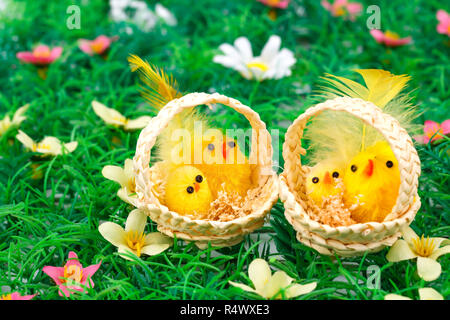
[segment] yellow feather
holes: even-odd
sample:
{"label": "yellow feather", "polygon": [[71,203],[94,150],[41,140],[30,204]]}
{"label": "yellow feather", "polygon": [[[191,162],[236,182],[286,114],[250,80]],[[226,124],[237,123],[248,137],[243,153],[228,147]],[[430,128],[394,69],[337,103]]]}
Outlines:
{"label": "yellow feather", "polygon": [[[236,144],[231,148],[226,144],[234,140],[225,136],[220,130],[211,128],[206,117],[200,114],[197,109],[191,108],[181,112],[170,121],[168,127],[162,131],[157,140],[157,149],[155,153],[156,160],[168,162],[171,171],[182,165],[190,165],[202,171],[210,182],[210,189],[215,197],[219,191],[236,192],[242,196],[246,195],[247,191],[252,185],[252,171],[253,165],[249,164],[247,159]],[[149,102],[151,106],[159,110],[172,100],[182,96],[174,78],[155,66],[151,65],[137,56],[131,55],[128,60],[132,71],[139,71],[140,78],[144,85],[142,92],[143,97]],[[214,152],[208,149],[209,144],[214,145]],[[216,134],[208,136],[208,132]],[[200,151],[202,156],[197,157]],[[199,139],[200,143],[195,140]],[[200,158],[200,162],[196,161]]]}
{"label": "yellow feather", "polygon": [[368,95],[364,100],[372,102],[380,108],[384,108],[387,104],[390,101],[398,95],[402,91],[406,84],[410,79],[410,77],[406,75],[392,75],[389,71],[374,69],[357,69],[355,71],[362,75],[368,89]]}
{"label": "yellow feather", "polygon": [[353,71],[360,73],[366,83],[366,87],[352,80],[328,74],[322,78],[326,83],[327,81],[332,88],[329,88],[322,86],[324,93],[339,96],[348,96],[354,98],[359,98],[373,103],[379,107],[383,108],[402,91],[406,84],[410,79],[410,77],[405,75],[392,75],[389,71],[374,69],[357,69]]}
{"label": "yellow feather", "polygon": [[[418,126],[413,124],[413,120],[419,115],[416,110],[416,106],[412,105],[408,94],[400,94],[410,79],[408,75],[393,75],[389,71],[373,69],[358,69],[354,71],[360,74],[364,79],[366,87],[352,80],[328,74],[322,77],[325,85],[320,86],[319,96],[328,99],[332,99],[339,96],[348,96],[354,98],[359,98],[373,103],[398,120],[401,126],[412,134],[418,129]],[[318,142],[314,144],[316,149],[321,149],[319,146],[324,142],[330,146],[330,141],[338,144],[337,148],[354,149],[349,154],[364,150],[366,146],[370,146],[383,139],[382,135],[376,130],[371,127],[367,127],[363,122],[353,117],[343,113],[336,113],[331,120],[322,122],[321,126],[328,126],[331,124],[337,128],[326,133],[322,140],[319,136]],[[339,143],[347,143],[349,138],[351,142],[349,147],[339,147]],[[355,143],[355,137],[359,138],[360,143]],[[319,131],[312,126],[312,131]],[[351,128],[344,128],[351,124]],[[349,134],[348,130],[352,130],[352,134]]]}
{"label": "yellow feather", "polygon": [[[144,85],[141,85],[142,90],[141,94],[151,106],[158,110],[162,109],[167,103],[174,99],[182,97],[182,93],[179,91],[177,83],[173,76],[167,73],[162,69],[143,60],[139,57],[135,55],[131,55],[128,59],[132,72],[138,71],[140,79]],[[184,141],[177,130],[185,129],[192,138],[193,136],[195,122],[201,124],[205,130],[209,128],[204,116],[202,116],[194,109],[187,109],[177,115],[162,132],[158,138],[157,145],[158,147],[155,155],[158,160],[173,160],[174,155],[173,151],[182,144],[190,143],[190,141]],[[184,157],[183,153],[174,156]]]}
{"label": "yellow feather", "polygon": [[170,101],[183,95],[177,90],[177,83],[171,75],[166,74],[163,70],[151,65],[146,61],[144,61],[139,57],[135,55],[131,55],[128,59],[132,72],[138,71],[141,80],[146,87],[142,87],[142,95],[149,103],[153,107],[159,110],[166,105]]}

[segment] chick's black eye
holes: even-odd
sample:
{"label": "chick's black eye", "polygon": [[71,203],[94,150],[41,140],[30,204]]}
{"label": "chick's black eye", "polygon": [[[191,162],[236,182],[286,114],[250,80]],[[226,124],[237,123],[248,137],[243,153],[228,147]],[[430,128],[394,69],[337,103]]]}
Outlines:
{"label": "chick's black eye", "polygon": [[230,148],[234,148],[236,145],[237,144],[233,141],[229,141],[227,144]]}
{"label": "chick's black eye", "polygon": [[215,148],[214,144],[210,143],[211,144],[208,144],[207,148],[209,149],[207,150],[213,151]]}
{"label": "chick's black eye", "polygon": [[389,168],[393,167],[393,162],[389,160],[389,161],[386,162],[386,166]]}
{"label": "chick's black eye", "polygon": [[203,181],[203,177],[201,175],[197,175],[195,179],[197,181],[195,182],[201,183]]}
{"label": "chick's black eye", "polygon": [[319,178],[317,177],[313,177],[312,180],[312,182],[316,184],[317,183],[319,182]]}
{"label": "chick's black eye", "polygon": [[357,170],[357,166],[356,165],[352,165],[351,167],[351,171],[354,172],[358,171]]}
{"label": "chick's black eye", "polygon": [[188,186],[190,187],[187,187],[186,191],[190,194],[194,192],[194,188],[192,186]]}
{"label": "chick's black eye", "polygon": [[332,177],[334,178],[338,178],[339,177],[339,173],[336,171],[332,173]]}

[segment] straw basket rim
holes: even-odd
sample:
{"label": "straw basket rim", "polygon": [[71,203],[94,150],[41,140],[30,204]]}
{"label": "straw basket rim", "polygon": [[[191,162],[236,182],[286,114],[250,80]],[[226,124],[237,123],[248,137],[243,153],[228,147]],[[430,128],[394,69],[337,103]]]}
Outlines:
{"label": "straw basket rim", "polygon": [[[169,228],[173,232],[185,233],[193,240],[205,240],[205,236],[201,234],[201,230],[210,232],[217,231],[218,236],[208,236],[212,240],[220,240],[220,235],[230,237],[252,232],[255,224],[259,221],[263,223],[266,215],[278,198],[279,185],[278,177],[272,168],[272,148],[270,135],[265,124],[254,110],[235,99],[217,93],[211,94],[194,92],[168,102],[141,132],[137,143],[136,152],[133,160],[136,185],[136,207],[143,209],[162,229]],[[151,151],[160,133],[177,114],[185,109],[205,105],[209,105],[217,103],[229,107],[241,114],[248,120],[252,128],[251,149],[249,158],[256,161],[255,166],[265,174],[258,173],[257,188],[261,188],[270,182],[273,186],[270,191],[257,196],[257,199],[265,199],[262,205],[256,209],[252,206],[252,210],[248,215],[228,221],[218,221],[202,219],[196,219],[169,210],[164,204],[160,203],[157,196],[153,190],[154,184],[150,178],[150,164]],[[264,143],[263,148],[258,145]]]}
{"label": "straw basket rim", "polygon": [[[280,192],[280,198],[285,206],[285,215],[297,231],[301,226],[316,236],[316,245],[320,247],[326,245],[326,241],[339,241],[350,248],[363,243],[369,244],[372,249],[375,242],[382,242],[383,238],[399,233],[400,228],[412,222],[420,205],[420,199],[417,193],[418,179],[420,172],[420,161],[411,138],[395,119],[370,102],[358,98],[338,97],[318,104],[308,109],[295,120],[288,129],[283,146],[283,157],[285,161],[285,169],[279,178]],[[359,223],[347,226],[334,227],[312,220],[308,214],[310,210],[304,201],[307,197],[304,182],[307,166],[302,166],[300,154],[304,155],[305,151],[301,146],[301,141],[306,124],[310,118],[325,110],[329,110],[347,112],[357,117],[380,132],[390,145],[399,164],[400,176],[401,180],[396,203],[390,213],[383,222],[373,222]],[[339,244],[336,250],[336,253],[343,249]],[[295,195],[296,193],[300,198],[299,200]],[[333,247],[333,243],[329,247]]]}

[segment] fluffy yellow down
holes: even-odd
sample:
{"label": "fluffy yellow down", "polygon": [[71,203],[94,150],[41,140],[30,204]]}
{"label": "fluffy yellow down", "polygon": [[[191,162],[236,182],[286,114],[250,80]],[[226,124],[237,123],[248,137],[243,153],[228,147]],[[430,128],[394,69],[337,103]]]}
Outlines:
{"label": "fluffy yellow down", "polygon": [[195,219],[200,219],[206,215],[213,200],[210,188],[207,180],[201,171],[194,167],[186,165],[187,166],[181,166],[171,171],[165,186],[165,202],[169,210],[176,212],[183,215],[192,215]]}
{"label": "fluffy yellow down", "polygon": [[345,171],[345,166],[340,160],[325,160],[315,165],[308,174],[306,180],[306,188],[308,197],[318,206],[321,207],[324,200],[343,192],[343,183],[342,183]]}
{"label": "fluffy yellow down", "polygon": [[382,222],[385,218],[392,210],[397,198],[400,182],[400,174],[397,161],[389,145],[386,141],[380,141],[356,155],[349,163],[346,169],[344,180],[345,189],[344,198],[344,203],[352,211],[352,219],[360,223],[363,223],[371,221]]}

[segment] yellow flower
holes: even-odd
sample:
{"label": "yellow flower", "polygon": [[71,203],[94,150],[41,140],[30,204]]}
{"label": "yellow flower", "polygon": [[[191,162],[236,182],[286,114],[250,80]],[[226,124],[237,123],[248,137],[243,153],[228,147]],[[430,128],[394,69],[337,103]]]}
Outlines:
{"label": "yellow flower", "polygon": [[279,291],[284,288],[285,297],[290,298],[311,292],[316,288],[317,283],[315,282],[304,285],[296,284],[291,284],[294,279],[290,277],[283,271],[277,271],[272,275],[268,264],[265,260],[257,258],[250,263],[248,271],[249,277],[255,288],[252,288],[246,285],[229,281],[230,284],[249,292],[253,292],[267,299],[273,298],[280,299],[283,297]]}
{"label": "yellow flower", "polygon": [[79,142],[73,141],[69,143],[62,144],[58,138],[54,137],[45,137],[41,142],[37,143],[35,142],[26,134],[22,131],[20,129],[16,137],[24,146],[34,152],[42,153],[44,155],[52,155],[56,156],[62,154],[64,149],[69,153],[74,151],[77,147],[78,143]]}
{"label": "yellow flower", "polygon": [[116,110],[109,108],[97,101],[92,101],[92,105],[94,112],[108,124],[112,125],[116,127],[123,127],[124,130],[133,130],[145,128],[152,118],[148,116],[143,116],[133,120],[128,119]]}
{"label": "yellow flower", "polygon": [[30,104],[26,104],[18,109],[15,113],[11,121],[9,115],[6,115],[4,119],[0,120],[0,136],[4,134],[8,129],[14,126],[18,126],[27,118],[23,115],[27,110]]}
{"label": "yellow flower", "polygon": [[[419,299],[422,300],[444,300],[443,296],[438,292],[432,288],[420,288],[419,290],[418,288],[419,295]],[[401,295],[393,294],[389,294],[384,297],[385,300],[413,300],[408,297],[403,296]]]}
{"label": "yellow flower", "polygon": [[115,182],[120,183],[121,187],[116,194],[124,201],[136,207],[135,201],[137,197],[134,193],[135,193],[135,178],[133,168],[133,159],[126,159],[124,164],[124,168],[117,166],[108,165],[103,168],[102,173],[104,177]]}
{"label": "yellow flower", "polygon": [[[102,223],[99,227],[99,231],[105,239],[118,248],[118,253],[128,253],[130,252],[139,257],[143,254],[150,255],[155,255],[160,253],[167,249],[173,242],[171,238],[158,232],[153,232],[148,234],[144,234],[147,217],[143,212],[136,208],[135,210],[131,211],[126,221],[125,229],[115,223],[109,222]],[[123,258],[130,260],[132,259],[124,255]]]}
{"label": "yellow flower", "polygon": [[[387,260],[391,262],[395,262],[417,258],[417,271],[419,276],[426,281],[432,281],[438,278],[441,273],[441,265],[436,260],[442,255],[450,253],[450,241],[445,238],[431,238],[422,236],[420,237],[409,227],[407,227],[402,230],[403,239],[397,240],[386,255]],[[440,247],[443,243],[446,246]]]}

